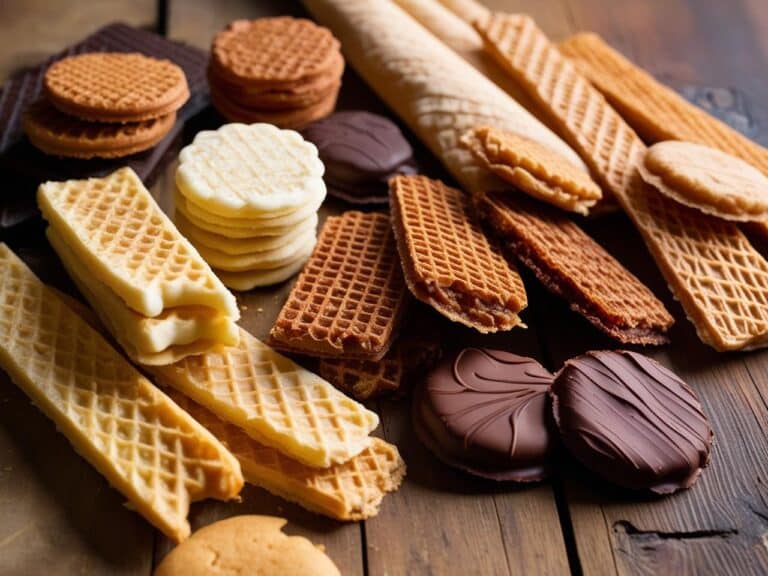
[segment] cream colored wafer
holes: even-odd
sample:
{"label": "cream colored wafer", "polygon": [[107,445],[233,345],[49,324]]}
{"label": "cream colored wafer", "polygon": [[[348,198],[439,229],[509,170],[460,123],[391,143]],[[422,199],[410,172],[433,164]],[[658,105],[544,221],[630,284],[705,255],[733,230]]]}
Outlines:
{"label": "cream colored wafer", "polygon": [[599,177],[613,192],[642,235],[659,268],[703,341],[718,350],[752,349],[768,345],[768,264],[735,225],[703,214],[667,198],[642,181],[636,169],[647,151],[641,140],[595,88],[556,49],[530,18],[520,15],[495,14],[479,29],[490,50],[509,71],[550,114]]}
{"label": "cream colored wafer", "polygon": [[93,328],[62,302],[54,291],[45,286],[4,244],[0,246],[0,364],[13,380],[56,425],[79,453],[128,499],[132,507],[174,541],[182,541],[190,534],[190,527],[186,518],[191,501],[212,497],[227,500],[237,497],[244,480],[238,462],[219,441],[140,374]]}
{"label": "cream colored wafer", "polygon": [[234,272],[218,271],[217,274],[225,285],[234,290],[241,291],[247,291],[255,288],[274,285],[287,280],[299,273],[305,265],[311,253],[297,257],[296,260],[281,267],[268,270],[261,270],[238,272]]}
{"label": "cream colored wafer", "polygon": [[650,147],[638,168],[643,179],[665,195],[685,205],[724,219],[738,221],[765,221],[768,217],[768,177],[747,162],[714,148],[688,142],[664,141]]}
{"label": "cream colored wafer", "polygon": [[473,153],[478,160],[496,175],[514,185],[517,189],[526,193],[533,197],[566,210],[586,215],[591,207],[603,196],[600,189],[586,173],[582,172],[551,150],[525,137],[512,133],[497,130],[491,127],[478,127],[462,136],[461,143]]}
{"label": "cream colored wafer", "polygon": [[158,316],[167,308],[191,305],[211,307],[236,320],[240,316],[235,299],[213,273],[191,244],[182,236],[156,203],[136,174],[129,168],[123,168],[103,178],[44,183],[39,187],[37,197],[43,216],[94,275],[137,312],[150,317]]}
{"label": "cream colored wafer", "polygon": [[267,270],[283,267],[295,261],[302,256],[307,257],[312,251],[316,242],[316,231],[311,229],[295,240],[273,250],[237,255],[229,255],[214,249],[199,245],[198,249],[201,254],[212,267],[219,271],[237,272]]}
{"label": "cream colored wafer", "polygon": [[46,233],[50,243],[59,256],[67,271],[81,292],[92,305],[101,320],[129,357],[137,363],[149,365],[170,364],[190,355],[202,353],[218,345],[236,345],[239,337],[239,329],[234,321],[210,308],[196,307],[186,307],[172,308],[153,318],[148,318],[137,313],[126,306],[124,302],[85,268],[55,230],[49,227]]}
{"label": "cream colored wafer", "polygon": [[235,255],[272,250],[293,241],[310,231],[316,231],[318,220],[316,213],[298,224],[283,235],[279,236],[268,236],[249,238],[234,239],[202,229],[191,223],[181,212],[177,211],[174,216],[175,223],[182,234],[186,236],[196,247],[203,245],[229,255]]}
{"label": "cream colored wafer", "polygon": [[179,156],[180,164],[176,173],[176,182],[182,192],[191,201],[213,213],[223,216],[249,217],[262,218],[267,215],[278,215],[292,212],[325,191],[323,180],[324,167],[313,144],[307,142],[295,131],[279,129],[269,124],[227,124],[214,131],[199,131],[191,144],[182,149]]}
{"label": "cream colored wafer", "polygon": [[250,437],[241,429],[220,419],[211,412],[175,390],[168,389],[168,395],[226,446],[239,461],[246,481],[312,511],[340,520],[351,521],[363,520],[377,515],[383,498],[386,494],[398,488],[405,474],[405,465],[396,447],[378,438],[372,438],[370,445],[359,454],[346,462],[322,469],[307,466],[284,455],[280,451],[260,443]]}
{"label": "cream colored wafer", "polygon": [[309,466],[324,467],[345,462],[370,445],[369,433],[379,424],[377,415],[335,389],[331,384],[278,353],[242,329],[239,345],[185,359],[173,365],[153,367],[148,369],[162,382],[175,388],[212,411],[219,417],[240,427],[250,436]]}
{"label": "cream colored wafer", "polygon": [[441,4],[450,10],[459,17],[469,23],[482,22],[491,14],[488,8],[475,0],[439,0]]}

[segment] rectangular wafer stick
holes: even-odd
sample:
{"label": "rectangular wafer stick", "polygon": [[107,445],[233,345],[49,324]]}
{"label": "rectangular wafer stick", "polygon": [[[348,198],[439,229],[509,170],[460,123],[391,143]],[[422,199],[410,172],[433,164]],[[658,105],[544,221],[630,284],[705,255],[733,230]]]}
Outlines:
{"label": "rectangular wafer stick", "polygon": [[360,453],[342,464],[337,464],[327,468],[316,468],[307,466],[286,456],[276,449],[257,442],[241,429],[219,418],[205,408],[176,391],[168,390],[169,396],[225,445],[239,461],[246,481],[312,511],[340,520],[353,521],[369,518],[377,515],[383,496],[398,488],[405,474],[405,465],[396,447],[378,438],[372,438],[370,444]]}
{"label": "rectangular wafer stick", "polygon": [[613,192],[640,232],[676,298],[680,301],[702,340],[718,350],[750,349],[768,345],[768,264],[735,225],[705,215],[667,199],[639,178],[636,167],[645,152],[645,146],[636,134],[603,97],[553,45],[529,17],[522,15],[495,14],[477,27],[489,51],[550,115],[593,170]]}
{"label": "rectangular wafer stick", "polygon": [[243,480],[238,462],[222,444],[138,372],[93,328],[64,303],[54,291],[43,284],[4,244],[0,244],[0,363],[10,377],[61,430],[79,453],[128,499],[134,508],[161,531],[178,543],[191,533],[187,515],[191,501],[212,497],[223,500],[232,499],[240,492]]}
{"label": "rectangular wafer stick", "polygon": [[369,434],[377,427],[379,420],[376,414],[334,388],[331,384],[278,353],[242,329],[238,346],[220,348],[201,355],[188,357],[175,364],[147,368],[159,381],[180,391],[213,412],[219,417],[241,428],[251,437],[309,466],[322,468],[347,461],[365,449],[370,443]]}
{"label": "rectangular wafer stick", "polygon": [[328,218],[318,238],[316,246],[270,331],[270,344],[279,349],[316,356],[355,359],[378,360],[386,354],[395,336],[405,308],[407,293],[388,217],[384,214],[349,211],[339,216]]}

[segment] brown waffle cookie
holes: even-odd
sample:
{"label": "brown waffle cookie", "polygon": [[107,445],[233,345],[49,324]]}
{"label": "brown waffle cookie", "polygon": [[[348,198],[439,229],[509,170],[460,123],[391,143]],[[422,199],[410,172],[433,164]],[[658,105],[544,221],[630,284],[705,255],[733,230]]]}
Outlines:
{"label": "brown waffle cookie", "polygon": [[566,210],[586,215],[602,196],[601,190],[584,171],[579,169],[553,150],[524,136],[507,131],[485,126],[476,128],[464,134],[460,141],[482,164],[499,177],[511,183],[518,189],[538,199]]}
{"label": "brown waffle cookie", "polygon": [[636,169],[647,150],[637,135],[604,98],[552,44],[527,16],[495,14],[485,24],[477,26],[489,50],[552,117],[593,170],[613,193],[639,230],[662,273],[703,341],[718,350],[751,349],[768,345],[768,263],[751,245],[736,225],[704,215],[667,198],[642,181]]}
{"label": "brown waffle cookie", "polygon": [[23,128],[32,144],[47,154],[65,157],[88,158],[118,158],[130,155],[150,148],[157,144],[171,129],[176,119],[175,112],[156,118],[139,122],[121,124],[88,122],[62,113],[45,100],[40,100],[29,107],[23,118]]}
{"label": "brown waffle cookie", "polygon": [[527,304],[526,292],[517,271],[503,256],[497,245],[488,239],[470,213],[470,201],[460,191],[423,176],[405,176],[399,175],[389,180],[392,223],[408,287],[415,297],[431,306],[448,318],[484,333],[509,330],[521,324],[518,314]]}
{"label": "brown waffle cookie", "polygon": [[236,20],[215,37],[212,48],[211,65],[217,74],[232,83],[252,86],[257,84],[277,86],[284,86],[299,82],[305,82],[323,75],[332,67],[340,46],[329,30],[319,26],[309,20],[289,17],[278,17],[253,20]]}
{"label": "brown waffle cookie", "polygon": [[662,344],[668,341],[666,333],[675,321],[664,306],[647,287],[597,243],[565,216],[542,205],[508,195],[492,194],[480,200],[482,210],[491,225],[508,243],[512,252],[526,265],[549,290],[568,301],[572,309],[582,315],[600,330],[623,343],[640,344]]}
{"label": "brown waffle cookie", "polygon": [[688,101],[627,59],[596,34],[582,32],[559,44],[559,48],[604,95],[630,125],[647,141],[652,143],[665,140],[681,140],[707,145],[742,159],[768,174],[768,149],[764,148]]}
{"label": "brown waffle cookie", "polygon": [[378,360],[384,356],[390,347],[403,313],[407,294],[389,221],[385,214],[348,211],[337,217],[328,218],[318,238],[317,245],[276,320],[270,334],[270,343],[276,348],[310,355],[352,359]]}
{"label": "brown waffle cookie", "polygon": [[45,93],[52,104],[63,112],[86,120],[109,122],[135,122],[167,115],[179,109],[189,99],[189,91],[184,71],[170,60],[160,60],[137,53],[103,53],[83,54],[66,58],[55,63],[47,69],[44,80]]}

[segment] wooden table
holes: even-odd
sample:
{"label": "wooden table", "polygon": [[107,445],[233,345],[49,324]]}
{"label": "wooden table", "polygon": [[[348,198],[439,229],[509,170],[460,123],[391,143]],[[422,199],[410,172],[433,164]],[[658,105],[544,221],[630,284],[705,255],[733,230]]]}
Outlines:
{"label": "wooden table", "polygon": [[[344,574],[617,574],[768,574],[768,351],[720,355],[700,343],[678,304],[674,303],[643,244],[626,217],[615,215],[587,225],[588,231],[662,297],[678,319],[671,346],[649,352],[695,386],[717,435],[710,466],[693,489],[667,498],[640,497],[605,485],[560,453],[558,472],[548,483],[521,487],[480,482],[440,464],[418,443],[410,427],[407,401],[381,401],[372,405],[383,417],[379,433],[398,445],[409,467],[406,481],[399,492],[387,497],[377,518],[362,523],[343,524],[314,515],[248,485],[241,504],[195,503],[190,514],[193,529],[233,514],[254,513],[281,515],[289,519],[288,532],[306,535],[324,546]],[[123,507],[123,497],[73,451],[63,436],[4,375],[0,379],[0,574],[148,574],[172,545],[139,516]],[[763,0],[613,0],[493,0],[493,8],[530,12],[555,40],[584,28],[596,31],[638,63],[763,142],[768,144],[768,8]],[[245,0],[167,2],[110,0],[92,8],[69,2],[6,0],[0,4],[0,79],[19,65],[33,63],[115,18],[150,27],[205,48],[215,32],[233,18],[283,13],[302,14],[301,6],[292,2]],[[446,340],[489,343],[537,358],[554,371],[572,354],[614,345],[526,275],[530,305],[524,316],[530,328],[487,340],[451,326],[446,332]],[[242,295],[245,327],[264,338],[290,286]],[[8,233],[3,238],[32,262],[53,261],[38,224]],[[384,109],[352,74],[347,76],[342,106]],[[164,207],[169,209],[175,161],[171,161],[152,188]],[[338,211],[341,206],[330,201],[323,213]],[[171,153],[171,158],[191,136],[188,132]],[[47,279],[58,275],[45,265]]]}

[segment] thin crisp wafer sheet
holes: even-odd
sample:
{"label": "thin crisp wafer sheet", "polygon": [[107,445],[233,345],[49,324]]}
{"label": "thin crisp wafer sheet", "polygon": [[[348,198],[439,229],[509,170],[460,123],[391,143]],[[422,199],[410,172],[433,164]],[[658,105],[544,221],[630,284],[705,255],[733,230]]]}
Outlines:
{"label": "thin crisp wafer sheet", "polygon": [[277,318],[270,334],[270,344],[284,350],[312,355],[377,360],[387,352],[394,338],[405,307],[407,292],[388,217],[384,214],[350,211],[327,219],[318,239],[316,247]]}
{"label": "thin crisp wafer sheet", "polygon": [[64,304],[55,292],[47,287],[4,245],[0,246],[0,364],[13,380],[57,426],[79,452],[124,495],[135,509],[167,536],[178,542],[189,536],[190,528],[186,518],[191,501],[211,497],[226,500],[236,497],[244,481],[237,460],[220,442],[138,372],[92,327]]}
{"label": "thin crisp wafer sheet", "polygon": [[338,520],[349,521],[361,520],[375,516],[386,493],[397,490],[405,474],[405,465],[396,447],[378,438],[372,438],[370,445],[359,454],[344,463],[325,468],[315,468],[307,466],[284,455],[280,451],[260,443],[250,437],[241,429],[220,419],[211,412],[176,391],[169,389],[167,394],[224,444],[239,461],[246,481],[312,511]]}
{"label": "thin crisp wafer sheet", "polygon": [[642,181],[636,169],[647,150],[641,140],[605,99],[550,42],[528,16],[495,14],[478,28],[490,51],[550,114],[593,170],[613,192],[640,232],[676,298],[680,301],[702,340],[718,350],[752,349],[768,345],[768,263],[751,245],[736,225],[707,216],[667,198]]}
{"label": "thin crisp wafer sheet", "polygon": [[218,279],[190,243],[182,236],[156,203],[134,172],[128,167],[101,178],[44,183],[38,190],[38,203],[46,219],[94,276],[103,282],[134,310],[148,317],[158,316],[166,309],[178,306],[209,306],[237,320],[240,314],[234,297]]}
{"label": "thin crisp wafer sheet", "polygon": [[527,304],[526,294],[521,280],[514,266],[506,260],[498,246],[484,234],[479,224],[471,214],[470,200],[459,191],[424,176],[397,176],[390,180],[390,202],[392,222],[407,284],[415,297],[431,306],[448,318],[474,328],[483,333],[508,330],[522,324],[518,314]]}
{"label": "thin crisp wafer sheet", "polygon": [[242,329],[239,345],[210,352],[199,356],[189,357],[174,365],[149,368],[159,381],[175,388],[212,411],[219,417],[240,427],[251,437],[309,466],[324,467],[344,462],[358,454],[370,444],[369,435],[379,423],[377,415],[335,389],[331,384],[278,353]]}

